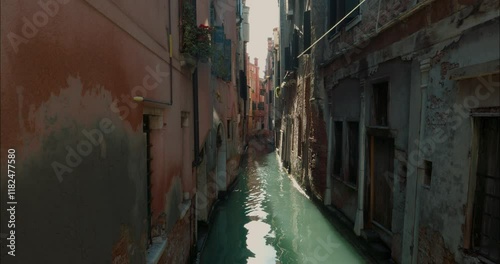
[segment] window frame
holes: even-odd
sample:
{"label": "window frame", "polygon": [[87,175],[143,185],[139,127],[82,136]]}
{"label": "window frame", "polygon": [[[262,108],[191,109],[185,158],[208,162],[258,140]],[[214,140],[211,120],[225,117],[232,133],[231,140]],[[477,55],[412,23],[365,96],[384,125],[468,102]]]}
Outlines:
{"label": "window frame", "polygon": [[[470,148],[471,153],[470,158],[468,192],[467,196],[465,220],[464,239],[464,249],[472,253],[477,254],[478,258],[487,263],[496,261],[497,260],[492,260],[480,253],[478,249],[479,247],[475,245],[476,215],[476,207],[478,176],[478,165],[482,132],[485,117],[477,117],[473,116],[471,123],[472,137]],[[500,115],[496,116],[492,118],[500,118]]]}
{"label": "window frame", "polygon": [[[345,134],[344,131],[345,127],[344,124],[344,120],[340,119],[335,119],[334,117],[333,122],[333,132],[334,134],[332,138],[334,139],[333,145],[333,149],[332,172],[333,178],[343,182],[345,174],[344,171],[344,157],[343,153],[345,149],[344,144],[344,138]],[[341,124],[340,133],[341,131],[340,137],[338,137],[337,132],[337,124]],[[337,160],[337,155],[340,155],[340,159]],[[339,166],[337,173],[337,162]],[[340,143],[339,145],[338,139],[340,139]]]}
{"label": "window frame", "polygon": [[[346,10],[348,1],[352,1],[354,2],[357,0],[330,0],[327,5],[328,5],[327,14],[328,12],[327,19],[327,30],[331,29],[335,24],[348,14],[352,10]],[[329,34],[329,39],[332,40],[343,30],[348,31],[361,21],[362,14],[360,6],[351,15],[351,16],[347,18],[339,25]],[[358,5],[360,1],[359,0],[352,6],[354,7]],[[331,14],[334,13],[334,15]]]}
{"label": "window frame", "polygon": [[[346,158],[347,169],[350,173],[346,173],[344,178],[346,184],[350,185],[357,188],[358,182],[358,174],[359,166],[358,162],[359,158],[359,152],[360,142],[359,138],[360,124],[360,120],[346,120],[346,127],[347,131],[346,136],[347,153]],[[351,159],[351,141],[351,134],[354,138],[353,141],[356,142],[354,149],[356,153],[356,157],[353,157],[354,161],[354,171],[351,171],[350,165]],[[356,124],[357,126],[356,133],[351,133],[351,124]],[[356,175],[354,176],[354,182],[350,180],[352,174]]]}
{"label": "window frame", "polygon": [[[370,110],[370,126],[373,127],[390,128],[390,121],[391,91],[391,81],[387,78],[383,78],[371,83],[371,87]],[[385,83],[386,83],[386,99],[385,104],[381,103],[377,105],[376,97],[376,93],[375,91],[380,88],[375,87]],[[378,112],[376,111],[380,110],[381,106],[385,106],[385,124],[378,123],[378,116],[377,118]]]}

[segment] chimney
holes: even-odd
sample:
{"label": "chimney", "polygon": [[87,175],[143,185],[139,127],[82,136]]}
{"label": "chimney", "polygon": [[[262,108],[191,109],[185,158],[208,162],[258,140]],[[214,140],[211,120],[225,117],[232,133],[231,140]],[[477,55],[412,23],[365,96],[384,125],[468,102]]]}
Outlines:
{"label": "chimney", "polygon": [[258,66],[258,58],[255,57],[254,60],[254,65],[257,66]]}

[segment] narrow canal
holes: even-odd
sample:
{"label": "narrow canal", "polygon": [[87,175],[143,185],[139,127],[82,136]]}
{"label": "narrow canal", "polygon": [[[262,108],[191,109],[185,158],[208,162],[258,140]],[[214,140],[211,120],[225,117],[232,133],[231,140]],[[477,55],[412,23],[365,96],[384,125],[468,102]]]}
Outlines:
{"label": "narrow canal", "polygon": [[356,251],[336,230],[301,189],[296,182],[281,170],[276,153],[260,154],[250,152],[247,159],[243,162],[236,187],[226,200],[220,202],[216,207],[210,232],[199,262],[205,264],[231,263],[283,264],[332,263],[365,263]]}

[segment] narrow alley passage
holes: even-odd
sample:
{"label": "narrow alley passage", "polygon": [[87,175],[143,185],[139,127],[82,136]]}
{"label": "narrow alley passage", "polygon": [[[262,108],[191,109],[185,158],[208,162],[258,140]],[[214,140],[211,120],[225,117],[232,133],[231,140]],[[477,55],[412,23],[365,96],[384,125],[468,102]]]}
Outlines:
{"label": "narrow alley passage", "polygon": [[365,263],[354,248],[345,240],[322,214],[296,182],[281,169],[276,152],[264,154],[250,150],[247,159],[242,163],[238,182],[226,200],[221,201],[214,210],[214,216],[210,233],[201,256],[201,263],[256,263],[260,264],[273,263],[299,263],[303,264],[312,263]]}
{"label": "narrow alley passage", "polygon": [[44,0],[0,0],[0,264],[108,264],[344,264],[361,263],[394,264],[500,264],[500,42],[500,0]]}

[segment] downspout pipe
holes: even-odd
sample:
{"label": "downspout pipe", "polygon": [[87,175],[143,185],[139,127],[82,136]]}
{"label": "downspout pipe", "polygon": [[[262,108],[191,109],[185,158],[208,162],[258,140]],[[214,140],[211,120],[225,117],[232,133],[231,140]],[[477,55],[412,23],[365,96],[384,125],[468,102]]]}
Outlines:
{"label": "downspout pipe", "polygon": [[[198,90],[199,86],[198,77],[198,68],[196,65],[192,73],[192,84],[193,100],[193,104],[194,138],[194,160],[192,163],[192,167],[198,167],[201,163],[199,147],[199,107]],[[197,1],[195,0],[194,5],[195,10],[197,10]],[[198,16],[196,11],[194,16],[196,16],[195,20],[197,21]]]}
{"label": "downspout pipe", "polygon": [[247,94],[246,99],[242,101],[244,101],[243,124],[243,131],[244,129],[243,136],[246,147],[248,143],[247,133],[248,133],[247,111],[247,104],[249,95],[247,86],[248,80],[246,79],[247,73],[247,54],[246,56],[247,48],[247,44],[245,41],[243,44],[243,69],[245,77],[245,83],[244,83]]}
{"label": "downspout pipe", "polygon": [[193,104],[194,126],[194,160],[192,164],[193,167],[197,167],[199,166],[201,162],[199,150],[199,110],[198,87],[198,68],[195,68],[192,75]]}
{"label": "downspout pipe", "polygon": [[357,236],[361,236],[361,231],[364,227],[364,206],[365,184],[365,164],[366,156],[365,152],[366,146],[366,125],[365,127],[366,119],[366,102],[365,98],[366,94],[366,85],[364,79],[361,84],[363,90],[360,97],[361,101],[360,117],[359,128],[359,146],[358,181],[358,193],[357,209],[354,228],[354,231]]}
{"label": "downspout pipe", "polygon": [[172,18],[171,9],[172,11],[171,4],[171,0],[168,0],[169,11],[169,26],[168,30],[169,38],[169,54],[170,60],[169,58],[170,65],[169,69],[170,68],[169,72],[170,76],[169,75],[170,83],[170,100],[169,105],[173,105],[173,59],[172,61],[173,55],[173,47],[172,28]]}

